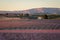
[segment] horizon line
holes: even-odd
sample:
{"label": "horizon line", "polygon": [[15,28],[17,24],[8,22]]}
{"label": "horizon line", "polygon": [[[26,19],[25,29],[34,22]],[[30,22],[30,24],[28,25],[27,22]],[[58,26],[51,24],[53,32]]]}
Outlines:
{"label": "horizon line", "polygon": [[[38,9],[36,8],[30,8],[28,9],[17,10],[4,10],[0,9],[0,11],[20,11],[32,9]],[[39,7],[42,8],[59,8],[57,7]]]}

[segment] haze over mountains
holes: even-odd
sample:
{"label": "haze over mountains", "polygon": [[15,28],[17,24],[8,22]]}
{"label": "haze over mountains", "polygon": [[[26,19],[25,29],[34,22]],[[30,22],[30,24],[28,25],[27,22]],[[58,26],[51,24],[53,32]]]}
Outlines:
{"label": "haze over mountains", "polygon": [[60,14],[60,8],[35,8],[26,10],[18,11],[0,11],[0,14],[9,13],[23,13],[26,14],[24,13],[35,14],[40,13],[40,14],[44,13],[49,14]]}

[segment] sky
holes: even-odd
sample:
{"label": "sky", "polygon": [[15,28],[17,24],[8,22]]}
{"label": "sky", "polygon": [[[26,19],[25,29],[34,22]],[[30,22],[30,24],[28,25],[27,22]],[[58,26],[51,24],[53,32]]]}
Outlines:
{"label": "sky", "polygon": [[38,8],[46,7],[50,8],[48,7],[55,8],[60,8],[60,0],[0,0],[0,10],[10,10],[8,11],[17,10],[24,10],[34,8]]}

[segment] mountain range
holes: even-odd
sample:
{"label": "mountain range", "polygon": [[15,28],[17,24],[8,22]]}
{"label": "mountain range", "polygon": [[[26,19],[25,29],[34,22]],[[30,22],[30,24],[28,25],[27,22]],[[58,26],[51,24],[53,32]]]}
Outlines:
{"label": "mountain range", "polygon": [[20,11],[21,10],[17,11],[0,11],[0,15],[2,12],[3,14],[6,13],[18,13],[16,14],[21,13],[25,13],[23,14],[27,13],[31,14],[35,14],[39,13],[40,14],[45,14],[43,13],[48,14],[60,14],[60,8],[31,8],[33,9],[29,9]]}

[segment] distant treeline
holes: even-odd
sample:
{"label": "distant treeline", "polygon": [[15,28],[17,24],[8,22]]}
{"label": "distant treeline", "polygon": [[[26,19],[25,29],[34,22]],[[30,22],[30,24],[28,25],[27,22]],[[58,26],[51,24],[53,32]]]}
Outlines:
{"label": "distant treeline", "polygon": [[60,15],[56,14],[52,14],[50,15],[46,14],[40,15],[36,14],[38,15],[28,14],[29,13],[23,14],[24,13],[18,14],[11,13],[7,13],[5,14],[0,14],[0,17],[4,17],[2,16],[7,17],[16,17],[23,18],[34,19],[38,19],[38,17],[41,17],[43,19],[53,19],[60,18]]}

